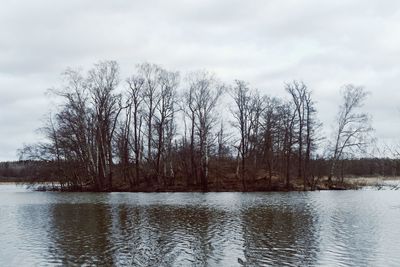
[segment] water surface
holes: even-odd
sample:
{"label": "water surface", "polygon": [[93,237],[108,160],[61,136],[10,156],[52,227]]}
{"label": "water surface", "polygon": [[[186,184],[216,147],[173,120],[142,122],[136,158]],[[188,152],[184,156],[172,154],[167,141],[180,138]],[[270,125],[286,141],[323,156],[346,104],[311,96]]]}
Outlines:
{"label": "water surface", "polygon": [[270,193],[77,193],[33,192],[13,185],[0,186],[0,266],[74,265],[135,266],[325,266],[400,266],[400,192],[376,190]]}

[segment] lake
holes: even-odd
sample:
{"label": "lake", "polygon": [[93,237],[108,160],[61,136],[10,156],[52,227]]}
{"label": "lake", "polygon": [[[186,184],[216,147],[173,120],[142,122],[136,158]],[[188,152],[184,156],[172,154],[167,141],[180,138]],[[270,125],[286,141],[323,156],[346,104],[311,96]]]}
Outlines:
{"label": "lake", "polygon": [[312,192],[266,193],[82,193],[35,192],[12,184],[0,184],[0,266],[82,265],[125,266],[400,266],[400,191],[388,190],[330,191]]}

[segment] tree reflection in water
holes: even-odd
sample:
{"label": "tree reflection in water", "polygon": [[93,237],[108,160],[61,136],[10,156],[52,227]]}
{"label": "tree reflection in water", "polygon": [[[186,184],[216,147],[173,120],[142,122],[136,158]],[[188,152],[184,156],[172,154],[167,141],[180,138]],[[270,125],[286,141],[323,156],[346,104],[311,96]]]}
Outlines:
{"label": "tree reflection in water", "polygon": [[60,204],[52,205],[49,211],[52,236],[49,246],[49,252],[53,258],[58,258],[62,264],[81,264],[86,263],[95,264],[149,266],[196,265],[236,265],[240,263],[252,265],[300,263],[308,265],[314,263],[318,249],[318,238],[314,223],[315,219],[311,209],[298,206],[281,206],[238,203],[231,202],[221,203],[209,199],[207,204],[195,203],[197,204],[179,205],[152,203],[148,204],[138,203],[90,203]]}
{"label": "tree reflection in water", "polygon": [[351,192],[244,194],[240,193],[182,194],[90,194],[74,193],[64,194],[52,193],[12,194],[0,195],[0,221],[3,225],[0,229],[0,266],[51,265],[160,266],[271,266],[350,265],[399,266],[400,258],[394,248],[398,248],[400,217],[398,213],[398,193],[357,191]]}
{"label": "tree reflection in water", "polygon": [[257,207],[252,207],[243,212],[242,216],[243,224],[244,246],[245,262],[252,266],[268,265],[281,266],[309,266],[316,263],[317,256],[319,249],[318,233],[315,223],[316,219],[314,212],[306,207],[296,206],[259,206]]}
{"label": "tree reflection in water", "polygon": [[52,234],[49,246],[49,252],[52,257],[60,260],[62,265],[80,264],[90,263],[96,265],[106,263],[110,265],[114,265],[113,249],[114,247],[109,238],[111,221],[109,206],[102,204],[80,204],[56,204],[50,206],[50,230]]}

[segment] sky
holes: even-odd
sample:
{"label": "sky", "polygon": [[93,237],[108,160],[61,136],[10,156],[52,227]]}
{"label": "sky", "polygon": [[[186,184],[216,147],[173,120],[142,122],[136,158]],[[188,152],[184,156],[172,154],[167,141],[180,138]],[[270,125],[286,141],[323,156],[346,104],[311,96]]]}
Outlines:
{"label": "sky", "polygon": [[285,96],[284,83],[301,79],[313,92],[320,119],[327,134],[331,131],[340,100],[340,88],[345,84],[364,86],[370,93],[364,107],[372,116],[376,136],[381,143],[396,144],[400,130],[400,18],[400,0],[338,0],[332,1],[310,0],[253,0],[249,1],[229,0],[200,0],[140,1],[70,0],[66,1],[42,0],[2,0],[0,11],[0,161],[17,159],[17,149],[41,138],[35,130],[41,126],[51,102],[45,94],[47,89],[60,86],[62,72],[68,67],[88,69],[99,60],[116,60],[120,63],[122,80],[134,72],[136,64],[144,62],[156,63],[170,70],[178,70],[183,73],[203,69],[213,72],[224,82],[231,84],[235,78],[245,80],[262,93],[272,96]]}

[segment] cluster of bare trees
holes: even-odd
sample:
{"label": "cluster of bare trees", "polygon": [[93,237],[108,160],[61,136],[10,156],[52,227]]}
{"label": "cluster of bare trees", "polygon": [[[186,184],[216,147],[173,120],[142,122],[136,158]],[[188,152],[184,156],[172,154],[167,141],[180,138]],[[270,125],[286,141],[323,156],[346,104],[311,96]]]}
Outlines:
{"label": "cluster of bare trees", "polygon": [[[285,88],[291,98],[285,101],[280,99],[260,95],[255,91],[251,91],[246,83],[242,81],[237,81],[232,91],[235,106],[232,112],[236,122],[234,125],[240,133],[240,140],[237,146],[239,152],[240,164],[237,172],[241,178],[244,190],[246,187],[246,182],[259,176],[254,171],[263,170],[270,186],[274,176],[285,178],[286,187],[290,188],[291,176],[302,179],[304,188],[314,186],[314,177],[310,165],[312,154],[315,150],[319,138],[315,131],[321,126],[316,117],[316,110],[311,97],[312,93],[305,84],[297,81],[286,84]],[[297,169],[294,173],[294,164]]]}
{"label": "cluster of bare trees", "polygon": [[[203,71],[201,72],[193,73],[188,76],[188,87],[184,92],[182,106],[185,118],[184,134],[182,146],[184,148],[189,146],[190,162],[184,165],[190,167],[185,170],[188,184],[193,184],[200,183],[203,190],[208,190],[209,166],[209,159],[214,141],[213,134],[213,129],[218,119],[215,112],[218,101],[223,92],[223,87],[212,74]],[[189,138],[186,136],[189,131]]]}
{"label": "cluster of bare trees", "polygon": [[80,72],[69,69],[63,74],[65,82],[64,88],[52,90],[53,94],[61,98],[62,102],[54,114],[49,115],[47,124],[41,129],[49,140],[34,146],[29,146],[21,150],[24,154],[37,159],[53,161],[55,166],[54,175],[59,180],[61,185],[71,188],[81,187],[85,184],[91,184],[95,190],[103,190],[112,187],[114,164],[113,143],[119,116],[123,108],[121,104],[121,96],[115,92],[119,82],[119,69],[117,63],[113,61],[97,63],[84,77]]}
{"label": "cluster of bare trees", "polygon": [[[317,146],[322,137],[318,135],[320,127],[311,91],[304,83],[295,81],[285,85],[287,100],[263,95],[251,88],[246,82],[237,80],[231,86],[222,84],[214,75],[204,71],[189,74],[181,81],[179,73],[167,70],[157,65],[145,63],[137,66],[134,73],[124,81],[120,81],[118,64],[113,61],[98,62],[88,73],[69,69],[64,74],[65,81],[63,88],[51,90],[59,103],[46,124],[42,129],[48,141],[23,148],[20,153],[26,158],[44,160],[53,164],[52,176],[64,187],[71,189],[88,188],[101,191],[117,189],[136,190],[153,190],[182,187],[201,190],[233,189],[252,190],[256,186],[271,190],[276,180],[290,190],[293,180],[301,181],[304,189],[313,189],[322,172],[316,156]],[[344,100],[338,118],[338,131],[329,156],[329,180],[336,172],[338,162],[346,156],[347,151],[353,148],[362,148],[366,143],[366,135],[370,132],[369,117],[365,114],[356,112],[367,95],[361,87],[347,86],[343,91]]]}
{"label": "cluster of bare trees", "polygon": [[177,110],[177,89],[179,82],[179,74],[176,72],[170,72],[158,66],[146,63],[137,67],[137,73],[133,75],[126,80],[128,87],[125,98],[124,117],[120,119],[120,125],[118,133],[116,157],[119,161],[124,181],[129,181],[130,187],[134,188],[139,185],[141,177],[146,177],[145,180],[148,186],[154,185],[164,186],[172,182],[168,179],[174,176],[173,159],[173,142],[176,130],[174,121]]}

